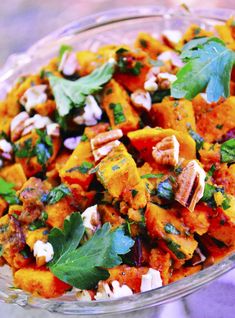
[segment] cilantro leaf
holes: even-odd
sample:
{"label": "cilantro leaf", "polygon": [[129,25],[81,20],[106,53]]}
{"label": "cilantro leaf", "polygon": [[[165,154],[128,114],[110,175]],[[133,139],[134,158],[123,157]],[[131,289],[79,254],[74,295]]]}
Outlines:
{"label": "cilantro leaf", "polygon": [[226,163],[231,163],[235,161],[235,140],[234,138],[224,142],[221,146],[220,150],[221,162]]}
{"label": "cilantro leaf", "polygon": [[128,253],[135,242],[124,234],[124,228],[119,228],[113,231],[109,223],[104,224],[101,229],[96,231],[92,238],[79,247],[78,246],[85,230],[82,221],[81,216],[77,213],[73,213],[69,219],[65,220],[64,229],[62,230],[53,228],[49,236],[49,242],[53,245],[54,251],[54,257],[51,263],[49,263],[49,267],[53,274],[61,280],[71,285],[81,289],[88,289],[92,288],[101,280],[107,279],[109,275],[107,268],[111,268],[122,263],[121,255]]}
{"label": "cilantro leaf", "polygon": [[180,234],[180,232],[173,224],[169,223],[167,223],[164,227],[165,232],[169,234],[173,234],[178,235]]}
{"label": "cilantro leaf", "polygon": [[203,147],[204,143],[204,139],[196,132],[195,132],[191,127],[188,131],[190,135],[194,140],[196,144],[196,150],[198,151]]}
{"label": "cilantro leaf", "polygon": [[67,51],[71,52],[73,49],[70,45],[62,44],[59,50],[59,60],[61,60],[65,52]]}
{"label": "cilantro leaf", "polygon": [[220,97],[228,97],[230,93],[230,80],[233,64],[235,60],[234,52],[227,48],[223,41],[215,37],[211,37],[207,38],[201,38],[192,40],[184,46],[181,56],[182,60],[187,64],[177,73],[177,80],[172,84],[171,93],[171,97],[180,98],[192,99],[199,93],[206,89],[207,97],[210,103],[218,101]]}
{"label": "cilantro leaf", "polygon": [[19,203],[19,200],[17,196],[16,195],[16,191],[14,189],[14,184],[10,182],[5,181],[4,179],[0,178],[0,196],[6,201],[10,204],[15,204]]}
{"label": "cilantro leaf", "polygon": [[150,173],[144,175],[143,176],[142,174],[141,179],[146,179],[144,178],[150,179],[157,178],[161,178],[165,175],[162,173],[158,173],[156,174]]}
{"label": "cilantro leaf", "polygon": [[70,81],[56,76],[51,74],[48,75],[49,82],[54,95],[57,107],[58,113],[62,117],[69,114],[70,110],[75,107],[82,107],[85,102],[85,98],[89,95],[95,93],[101,89],[103,84],[107,83],[112,77],[114,70],[114,65],[108,61],[107,63],[96,69],[90,74],[86,76],[82,77],[75,81]]}
{"label": "cilantro leaf", "polygon": [[54,204],[58,202],[64,197],[68,195],[71,195],[71,192],[69,188],[64,184],[60,184],[60,185],[51,190],[46,196],[47,197],[43,197],[43,202],[45,202],[50,205]]}

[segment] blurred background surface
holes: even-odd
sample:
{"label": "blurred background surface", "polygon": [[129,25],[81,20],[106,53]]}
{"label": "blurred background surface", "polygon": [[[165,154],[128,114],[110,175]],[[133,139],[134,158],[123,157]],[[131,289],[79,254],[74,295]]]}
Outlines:
{"label": "blurred background surface", "polygon": [[160,0],[156,1],[150,0],[91,0],[50,0],[46,1],[40,0],[7,0],[9,1],[0,0],[0,65],[2,65],[8,56],[13,53],[21,52],[25,50],[34,43],[49,33],[64,25],[81,17],[100,11],[118,7],[154,4],[157,5],[164,5],[170,7],[178,5],[184,2],[190,7],[197,7],[199,4],[206,8],[217,7],[228,8],[235,9],[235,0],[203,0],[201,4],[198,0]]}

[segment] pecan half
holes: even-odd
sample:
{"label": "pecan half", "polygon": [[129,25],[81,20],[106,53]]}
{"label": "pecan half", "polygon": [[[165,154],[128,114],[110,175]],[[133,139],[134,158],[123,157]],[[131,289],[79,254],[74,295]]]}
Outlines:
{"label": "pecan half", "polygon": [[97,162],[101,159],[105,157],[110,152],[111,152],[113,148],[119,146],[120,144],[121,143],[117,140],[114,140],[104,145],[97,149],[95,149],[93,150],[93,154],[95,161],[96,162]]}
{"label": "pecan half", "polygon": [[176,166],[178,164],[179,158],[179,143],[177,139],[173,134],[172,136],[168,136],[164,138],[153,147],[152,155],[155,161],[159,164]]}
{"label": "pecan half", "polygon": [[196,160],[193,160],[188,163],[179,176],[177,180],[178,186],[175,196],[175,200],[176,200],[191,211],[193,211],[197,202],[202,198],[204,192],[205,184],[206,173]]}
{"label": "pecan half", "polygon": [[100,133],[95,137],[90,140],[91,146],[91,147],[93,150],[98,148],[112,141],[120,139],[123,135],[122,130],[120,129],[115,129],[106,132]]}

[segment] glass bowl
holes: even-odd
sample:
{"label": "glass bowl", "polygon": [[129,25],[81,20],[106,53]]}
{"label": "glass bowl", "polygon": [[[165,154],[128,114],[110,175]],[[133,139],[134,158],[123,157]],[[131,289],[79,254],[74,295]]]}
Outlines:
{"label": "glass bowl", "polygon": [[[232,15],[235,11],[218,9],[210,10],[198,9],[189,11],[183,8],[170,8],[155,6],[147,6],[145,7],[138,7],[124,8],[100,13],[80,19],[46,37],[34,45],[27,51],[22,54],[10,56],[5,65],[0,71],[0,98],[3,98],[14,82],[21,75],[36,71],[52,57],[56,55],[61,44],[68,44],[79,50],[89,49],[94,51],[101,45],[116,43],[132,43],[139,31],[146,31],[156,35],[165,29],[178,29],[184,31],[190,24],[195,23],[209,30],[216,24],[222,23]],[[97,317],[101,316],[122,317],[124,312],[126,317],[150,317],[161,309],[161,305],[189,294],[235,267],[235,255],[232,255],[219,263],[181,280],[161,288],[111,301],[103,301],[85,302],[76,300],[74,292],[70,292],[59,298],[50,300],[38,298],[13,288],[12,275],[10,269],[6,266],[0,268],[0,301],[17,304],[26,308],[34,307],[58,313],[84,316],[88,315]]]}

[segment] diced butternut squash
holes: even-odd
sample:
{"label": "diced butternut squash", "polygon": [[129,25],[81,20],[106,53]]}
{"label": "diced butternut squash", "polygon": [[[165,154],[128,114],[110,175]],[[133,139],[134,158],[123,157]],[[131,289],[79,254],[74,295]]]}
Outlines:
{"label": "diced butternut squash", "polygon": [[229,166],[226,164],[221,164],[218,169],[217,169],[213,175],[213,179],[214,179],[216,184],[224,187],[226,193],[228,193],[235,196],[235,165],[233,164]]}
{"label": "diced butternut squash", "polygon": [[20,268],[14,275],[14,283],[16,287],[28,292],[32,293],[33,295],[42,297],[47,298],[54,298],[60,296],[71,288],[71,286],[61,281],[56,277],[47,269],[43,267],[38,268],[31,266],[30,267]]}
{"label": "diced butternut squash", "polygon": [[78,145],[71,155],[66,163],[59,172],[62,181],[71,184],[77,184],[81,185],[84,190],[87,190],[94,176],[93,174],[89,174],[89,170],[94,166],[94,159],[91,150],[90,141],[85,141],[87,142],[82,142],[78,144]]}
{"label": "diced butternut squash", "polygon": [[151,250],[150,254],[150,258],[149,263],[150,267],[156,270],[160,271],[162,280],[163,280],[163,284],[166,285],[168,284],[170,276],[171,260],[170,254],[164,252],[158,248],[155,248]]}
{"label": "diced butternut squash", "polygon": [[197,247],[197,243],[194,239],[193,236],[188,233],[187,229],[177,216],[175,212],[170,210],[166,210],[152,203],[148,203],[147,208],[145,215],[147,229],[151,237],[157,239],[163,239],[171,252],[171,255],[179,259],[189,259],[193,256],[194,251]]}
{"label": "diced butternut squash", "polygon": [[115,280],[119,280],[120,285],[124,285],[124,284],[130,287],[135,293],[140,292],[141,280],[143,275],[147,273],[148,269],[147,267],[139,267],[139,268],[127,266],[128,265],[121,265],[108,270],[110,271],[109,272],[110,276],[107,281],[107,282],[111,282]]}
{"label": "diced butternut squash", "polygon": [[142,32],[140,32],[135,42],[135,46],[146,52],[151,58],[156,59],[157,55],[158,55],[163,52],[169,50],[169,47],[168,47],[158,40],[152,36],[148,33]]}
{"label": "diced butternut squash", "polygon": [[137,129],[139,125],[139,117],[130,102],[130,99],[127,93],[122,86],[118,84],[115,80],[111,80],[105,87],[105,88],[102,100],[102,105],[108,116],[112,128],[117,128],[122,129],[124,134],[130,131]]}
{"label": "diced butternut squash", "polygon": [[101,217],[102,224],[109,222],[113,228],[119,227],[119,226],[125,222],[125,220],[121,217],[119,212],[111,205],[104,204],[100,204],[99,206],[98,204],[98,211]]}
{"label": "diced butternut squash", "polygon": [[128,133],[128,136],[130,140],[132,145],[138,150],[142,158],[148,161],[153,161],[152,154],[152,148],[160,141],[165,137],[175,135],[180,145],[180,157],[187,159],[194,159],[196,156],[196,149],[195,142],[190,135],[183,133],[185,132],[177,131],[172,129],[150,128],[143,129]]}
{"label": "diced butternut squash", "polygon": [[8,204],[1,196],[0,199],[0,219],[6,210],[8,206]]}
{"label": "diced butternut squash", "polygon": [[26,244],[31,248],[29,249],[33,250],[34,245],[36,242],[36,241],[40,240],[44,242],[47,242],[48,240],[48,236],[49,232],[48,228],[44,227],[45,228],[40,228],[33,231],[27,230],[26,233],[25,238],[26,236]]}
{"label": "diced butternut squash", "polygon": [[62,228],[64,223],[64,219],[68,216],[73,212],[76,210],[70,205],[68,197],[65,197],[61,199],[61,200],[54,204],[48,205],[46,205],[45,210],[48,215],[48,218],[46,222],[49,226],[53,227]]}
{"label": "diced butternut squash", "polygon": [[207,232],[210,225],[209,221],[209,217],[210,211],[208,210],[212,210],[207,206],[202,204],[197,204],[193,213],[188,210],[189,209],[184,208],[182,209],[181,214],[186,227],[187,225],[192,233],[196,232],[197,234],[202,235]]}
{"label": "diced butternut squash", "polygon": [[200,120],[198,119],[196,124],[198,133],[208,142],[212,142],[219,141],[223,135],[227,133],[231,129],[235,128],[235,97],[231,96],[222,103],[221,103],[204,113],[200,115]]}
{"label": "diced butternut squash", "polygon": [[166,100],[161,103],[153,104],[150,114],[154,126],[158,126],[166,129],[169,128],[180,131],[187,132],[190,126],[195,132],[196,128],[194,113],[191,101],[184,100],[174,101],[168,101]]}
{"label": "diced butternut squash", "polygon": [[[98,165],[97,176],[99,180],[108,191],[114,198],[124,199],[130,206],[136,209],[144,207],[147,203],[147,192],[143,180],[140,178],[136,164],[132,157],[127,151],[125,147],[121,144],[120,146],[114,148]],[[137,188],[137,194],[135,191],[136,197],[138,193],[138,199],[139,200],[135,199],[135,195],[133,195],[133,190]]]}
{"label": "diced butternut squash", "polygon": [[14,184],[14,188],[17,190],[19,190],[27,180],[23,169],[21,164],[18,163],[8,166],[5,167],[0,170],[0,176],[8,182],[10,182]]}
{"label": "diced butternut squash", "polygon": [[182,267],[179,269],[174,270],[171,277],[170,278],[170,283],[174,282],[183,278],[187,277],[196,273],[202,269],[202,266],[200,265],[195,265],[197,266],[183,267]]}

